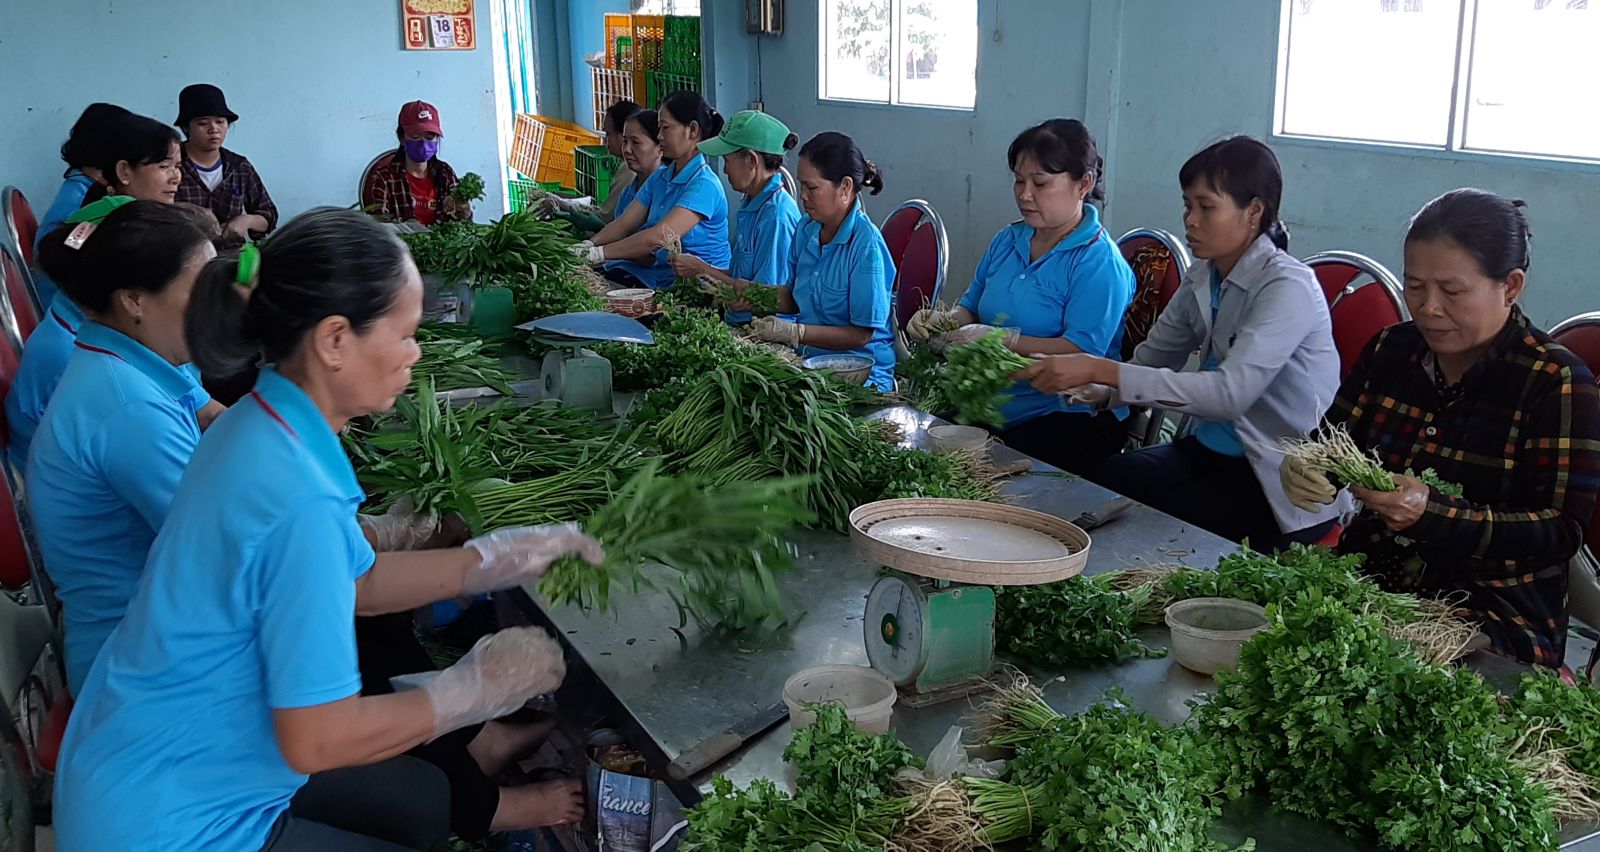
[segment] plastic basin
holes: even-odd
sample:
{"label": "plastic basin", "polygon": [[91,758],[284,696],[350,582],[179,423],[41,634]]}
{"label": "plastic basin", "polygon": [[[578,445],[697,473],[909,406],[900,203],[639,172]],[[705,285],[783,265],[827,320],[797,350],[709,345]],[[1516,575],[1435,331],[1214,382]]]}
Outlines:
{"label": "plastic basin", "polygon": [[636,318],[652,313],[654,309],[654,290],[642,288],[627,288],[608,291],[606,295],[607,308],[611,312],[625,317]]}
{"label": "plastic basin", "polygon": [[874,363],[872,359],[862,356],[841,354],[837,355],[815,355],[802,361],[803,368],[832,372],[843,381],[863,386],[870,377]]}
{"label": "plastic basin", "polygon": [[797,728],[815,722],[815,714],[805,709],[805,704],[833,702],[842,705],[849,720],[861,731],[871,734],[888,732],[897,693],[893,685],[886,677],[869,667],[854,665],[832,664],[807,668],[791,676],[784,685],[783,698],[788,707],[791,726]]}
{"label": "plastic basin", "polygon": [[1237,666],[1240,650],[1247,641],[1268,625],[1263,607],[1245,601],[1223,598],[1195,598],[1174,603],[1165,610],[1165,622],[1170,627],[1173,655],[1178,663],[1189,670],[1208,676],[1222,669],[1232,670]]}

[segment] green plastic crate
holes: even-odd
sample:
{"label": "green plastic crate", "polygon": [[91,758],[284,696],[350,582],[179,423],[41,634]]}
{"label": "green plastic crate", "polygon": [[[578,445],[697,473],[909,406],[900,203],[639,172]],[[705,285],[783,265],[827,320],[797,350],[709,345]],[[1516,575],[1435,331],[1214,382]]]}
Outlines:
{"label": "green plastic crate", "polygon": [[665,20],[663,52],[661,70],[670,73],[698,78],[702,77],[701,38],[700,18],[684,16],[667,16]]}
{"label": "green plastic crate", "polygon": [[511,212],[518,213],[533,209],[537,206],[540,193],[556,194],[566,197],[577,197],[578,193],[573,190],[563,187],[557,182],[539,182],[515,178],[508,181],[507,196]]}
{"label": "green plastic crate", "polygon": [[586,195],[595,199],[597,203],[607,198],[610,192],[613,179],[621,164],[621,159],[611,154],[605,146],[579,146],[575,150],[576,189],[580,195]]}
{"label": "green plastic crate", "polygon": [[701,77],[657,71],[647,73],[648,103],[658,106],[666,96],[678,91],[688,91],[701,92]]}

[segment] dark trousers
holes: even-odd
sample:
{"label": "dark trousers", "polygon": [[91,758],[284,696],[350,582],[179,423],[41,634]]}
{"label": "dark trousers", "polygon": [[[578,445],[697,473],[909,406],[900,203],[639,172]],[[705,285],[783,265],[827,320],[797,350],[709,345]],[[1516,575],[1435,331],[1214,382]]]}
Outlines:
{"label": "dark trousers", "polygon": [[448,783],[442,771],[426,762],[410,756],[401,756],[370,765],[337,769],[314,774],[291,800],[289,810],[276,821],[263,848],[264,852],[394,852],[398,850],[443,850],[449,838]]}
{"label": "dark trousers", "polygon": [[997,434],[1009,448],[1074,474],[1087,475],[1103,460],[1120,452],[1127,439],[1124,424],[1110,412],[1088,413],[1053,412],[1018,424]]}
{"label": "dark trousers", "polygon": [[[481,725],[473,725],[444,735],[414,748],[407,753],[439,768],[448,780],[449,825],[462,840],[475,841],[486,837],[499,803],[499,785],[487,777],[466,748],[481,729]],[[379,695],[393,692],[388,679],[393,676],[434,670],[436,666],[413,632],[412,616],[408,613],[356,618],[356,637],[364,695]]]}
{"label": "dark trousers", "polygon": [[1268,553],[1286,548],[1291,543],[1311,544],[1321,539],[1334,526],[1332,521],[1287,534],[1280,531],[1265,494],[1247,459],[1230,457],[1209,450],[1194,437],[1186,437],[1173,443],[1150,447],[1105,460],[1089,477],[1107,488],[1234,542],[1248,541],[1252,549]]}

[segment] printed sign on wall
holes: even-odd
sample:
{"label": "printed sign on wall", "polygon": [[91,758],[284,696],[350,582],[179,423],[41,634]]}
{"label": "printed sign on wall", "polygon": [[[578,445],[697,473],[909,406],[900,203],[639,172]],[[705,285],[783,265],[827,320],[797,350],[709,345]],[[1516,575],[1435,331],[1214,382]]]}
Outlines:
{"label": "printed sign on wall", "polygon": [[460,50],[475,50],[475,0],[401,0],[405,48],[411,50],[451,49]]}

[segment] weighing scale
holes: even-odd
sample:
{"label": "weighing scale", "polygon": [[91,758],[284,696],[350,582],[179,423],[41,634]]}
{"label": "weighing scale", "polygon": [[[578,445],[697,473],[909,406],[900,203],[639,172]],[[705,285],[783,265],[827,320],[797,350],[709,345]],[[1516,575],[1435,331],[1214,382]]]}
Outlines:
{"label": "weighing scale", "polygon": [[534,340],[551,348],[542,361],[540,379],[544,399],[556,399],[572,407],[610,414],[613,409],[613,387],[611,362],[584,346],[594,342],[619,342],[653,344],[653,334],[639,321],[607,312],[579,312],[549,316],[517,326],[519,330],[530,332]]}
{"label": "weighing scale", "polygon": [[866,596],[864,636],[869,663],[898,686],[902,703],[919,708],[984,690],[994,662],[995,585],[1048,584],[1082,572],[1090,546],[1089,535],[1076,525],[1051,515],[1017,507],[968,500],[900,499],[865,504],[850,514],[851,538],[861,552],[894,572],[881,577]]}

